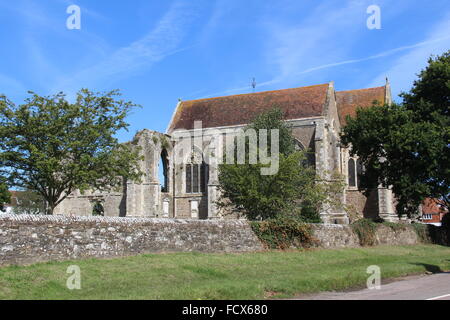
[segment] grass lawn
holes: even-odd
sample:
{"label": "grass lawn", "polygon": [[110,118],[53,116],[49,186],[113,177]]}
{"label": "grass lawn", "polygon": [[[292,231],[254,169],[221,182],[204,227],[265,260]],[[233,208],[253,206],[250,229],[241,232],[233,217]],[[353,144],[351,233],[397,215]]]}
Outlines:
{"label": "grass lawn", "polygon": [[[430,269],[450,270],[450,247],[431,245],[418,245],[416,246],[380,246],[376,247],[334,250],[317,249],[317,250],[283,252],[277,251],[235,254],[178,253],[158,254],[148,254],[130,257],[110,259],[91,259],[74,261],[42,263],[28,266],[0,267],[0,299],[263,299],[276,293],[276,297],[286,297],[301,293],[336,290],[365,284],[368,276],[365,269],[370,265],[380,265],[383,278],[394,277],[423,272]],[[81,268],[81,290],[69,290],[66,286],[67,278],[71,275],[66,273],[67,267],[75,264]]]}

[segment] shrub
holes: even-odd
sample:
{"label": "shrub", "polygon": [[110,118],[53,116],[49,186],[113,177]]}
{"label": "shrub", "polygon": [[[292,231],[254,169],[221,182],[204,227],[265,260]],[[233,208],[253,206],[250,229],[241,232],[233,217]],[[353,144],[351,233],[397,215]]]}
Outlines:
{"label": "shrub", "polygon": [[371,246],[376,245],[376,232],[377,226],[376,222],[373,221],[369,219],[360,219],[351,224],[352,230],[357,234],[361,246]]}
{"label": "shrub", "polygon": [[322,220],[319,213],[317,209],[304,203],[302,207],[300,208],[300,212],[298,215],[298,219],[306,223],[322,223]]}
{"label": "shrub", "polygon": [[403,231],[407,229],[408,227],[408,225],[401,223],[397,223],[384,221],[382,224],[390,228],[394,231]]}
{"label": "shrub", "polygon": [[165,136],[161,136],[160,139],[161,143],[161,147],[164,149],[166,149],[170,148],[170,142]]}
{"label": "shrub", "polygon": [[[219,167],[219,186],[221,197],[217,202],[218,206],[228,212],[244,216],[249,220],[259,220],[274,219],[281,216],[303,216],[306,221],[320,222],[319,212],[329,208],[331,210],[341,205],[341,195],[345,185],[343,177],[336,173],[332,173],[332,179],[323,179],[317,174],[310,157],[309,151],[305,150],[301,151],[296,149],[297,142],[292,134],[291,129],[283,120],[285,114],[277,107],[260,114],[237,137],[226,146],[228,152],[233,151],[235,158],[238,154],[239,145],[245,147],[243,156],[242,163],[228,163],[224,153],[225,161]],[[269,164],[257,163],[250,161],[253,156],[272,155],[271,144],[261,149],[260,140],[262,133],[267,134],[266,141],[271,141],[271,133],[273,129],[277,129],[279,133],[278,137],[279,145],[276,171],[271,174],[263,174],[263,169],[268,170]],[[255,139],[250,139],[247,132],[256,134]],[[251,148],[253,140],[257,141],[257,146]]]}
{"label": "shrub", "polygon": [[257,221],[251,222],[251,226],[254,232],[267,248],[274,249],[282,249],[306,247],[312,247],[317,241],[312,234],[312,227],[304,222],[297,219],[284,217],[270,219],[263,221]]}

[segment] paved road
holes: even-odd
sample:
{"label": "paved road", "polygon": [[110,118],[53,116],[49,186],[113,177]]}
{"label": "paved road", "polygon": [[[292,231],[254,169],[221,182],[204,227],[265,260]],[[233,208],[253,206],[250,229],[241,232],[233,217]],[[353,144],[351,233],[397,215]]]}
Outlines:
{"label": "paved road", "polygon": [[366,289],[348,292],[328,292],[312,295],[306,295],[296,298],[302,300],[450,300],[450,272],[437,274],[406,277],[400,280],[385,284],[382,284],[380,290],[372,289],[373,290]]}

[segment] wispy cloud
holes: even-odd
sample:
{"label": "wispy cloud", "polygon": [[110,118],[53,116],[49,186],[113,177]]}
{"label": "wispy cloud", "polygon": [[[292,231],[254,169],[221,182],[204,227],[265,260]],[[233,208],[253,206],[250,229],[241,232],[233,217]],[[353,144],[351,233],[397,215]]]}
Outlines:
{"label": "wispy cloud", "polygon": [[[81,6],[82,15],[87,15],[97,20],[108,21],[109,21],[109,18],[108,18],[96,11],[89,8],[85,5]],[[75,4],[74,1],[70,0],[56,0],[60,3],[63,4],[67,7]]]}
{"label": "wispy cloud", "polygon": [[[20,47],[21,63],[26,66],[27,72],[27,78],[24,80],[27,87],[36,90],[48,91],[56,79],[61,79],[64,75],[64,66],[55,59],[55,53],[58,52],[65,54],[64,50],[65,46],[58,46],[55,50],[52,46],[55,38],[58,41],[66,41],[79,48],[85,49],[86,55],[80,58],[79,61],[73,61],[75,65],[87,57],[97,56],[103,56],[108,45],[102,38],[84,28],[78,32],[71,32],[67,30],[63,16],[56,14],[53,8],[37,2],[29,0],[18,0],[14,2],[0,2],[0,9],[10,15],[14,16],[15,24],[15,30],[19,35],[17,39],[16,47]],[[91,16],[95,19],[105,19],[93,11],[83,7],[83,12]],[[70,2],[65,0],[61,0],[61,13],[65,13],[65,8]]]}
{"label": "wispy cloud", "polygon": [[19,0],[12,2],[5,2],[7,1],[0,2],[0,6],[2,9],[15,15],[21,24],[26,24],[31,27],[38,28],[44,27],[49,28],[55,28],[55,27],[44,13],[41,6],[37,3],[32,1],[26,0]]}
{"label": "wispy cloud", "polygon": [[[285,15],[278,16],[273,14],[273,10],[269,8],[261,21],[261,30],[265,33],[264,44],[262,48],[265,73],[273,74],[273,78],[263,81],[258,81],[257,88],[269,88],[274,85],[281,84],[286,87],[294,83],[299,84],[299,75],[313,71],[313,66],[322,66],[323,61],[334,61],[340,56],[345,56],[351,47],[343,45],[352,42],[355,35],[360,29],[355,21],[359,21],[365,25],[365,11],[367,7],[366,1],[351,1],[337,7],[334,3],[322,2],[311,9],[303,3],[298,3],[291,10],[306,13],[295,20],[286,21]],[[206,95],[200,98],[250,91],[250,83],[245,86],[239,85]]]}
{"label": "wispy cloud", "polygon": [[386,57],[405,50],[426,46],[440,42],[450,39],[450,36],[441,38],[428,40],[411,45],[403,46],[382,52],[378,54],[369,56],[364,58],[348,60],[327,64],[307,69],[298,74],[303,74],[323,69],[349,64],[357,63],[375,59]]}
{"label": "wispy cloud", "polygon": [[53,79],[61,76],[60,69],[46,57],[45,53],[41,45],[38,40],[31,36],[26,36],[22,39],[27,50],[27,58],[29,62],[29,69],[32,73],[33,80],[40,84],[46,84],[49,79]]}
{"label": "wispy cloud", "polygon": [[207,48],[212,37],[220,30],[223,25],[223,21],[233,13],[233,10],[236,10],[240,2],[231,0],[216,0],[213,4],[212,12],[210,16],[207,20],[202,29],[198,37],[198,42],[204,44],[204,47]]}
{"label": "wispy cloud", "polygon": [[[335,67],[348,64],[353,64],[385,57],[404,51],[417,48],[418,50],[403,57],[399,60],[404,62],[399,64],[384,75],[378,76],[374,81],[370,83],[369,87],[379,85],[387,75],[407,75],[407,80],[412,78],[411,72],[404,72],[407,70],[416,70],[418,65],[424,65],[431,52],[430,47],[441,48],[444,50],[437,50],[439,53],[450,47],[450,36],[444,37],[435,39],[431,39],[411,45],[403,46],[385,51],[377,54],[362,58],[348,60],[326,64],[310,68],[304,70],[296,73],[293,75],[300,75],[310,73],[316,71]],[[248,90],[250,86],[243,87],[239,87],[211,93],[198,98],[206,98],[221,95],[236,93]],[[283,82],[284,78],[277,77],[257,84],[259,88],[269,86]],[[408,83],[411,84],[412,80]]]}
{"label": "wispy cloud", "polygon": [[332,61],[347,55],[360,30],[359,24],[365,24],[365,12],[366,6],[363,1],[353,1],[337,7],[332,3],[327,2],[317,6],[302,20],[293,25],[286,24],[283,20],[279,21],[272,21],[267,24],[268,38],[266,50],[268,66],[273,65],[273,72],[278,82],[299,82],[298,75],[316,65],[320,65],[325,61]]}
{"label": "wispy cloud", "polygon": [[410,90],[418,72],[426,66],[428,58],[433,54],[438,55],[450,49],[450,38],[449,34],[450,26],[450,12],[448,12],[441,21],[438,21],[431,29],[428,33],[426,40],[415,45],[403,47],[402,51],[409,51],[391,62],[392,67],[383,73],[376,76],[372,82],[367,85],[369,86],[373,86],[382,82],[387,75],[391,81],[393,94],[395,96],[402,91]]}
{"label": "wispy cloud", "polygon": [[190,48],[190,46],[180,47],[183,39],[187,31],[189,23],[195,18],[195,11],[189,3],[184,1],[176,1],[158,22],[153,29],[140,39],[132,43],[128,46],[120,48],[98,63],[63,79],[60,79],[54,89],[58,91],[62,90],[66,92],[70,95],[77,91],[82,86],[95,87],[99,85],[124,78],[151,66],[155,63],[171,55]]}
{"label": "wispy cloud", "polygon": [[[339,59],[339,57],[353,56],[352,49],[354,45],[360,43],[362,34],[359,25],[365,25],[367,1],[350,1],[345,7],[335,10],[327,4],[318,5],[303,21],[299,21],[297,25],[289,26],[282,22],[268,20],[267,25],[268,32],[267,45],[267,59],[266,68],[272,68],[274,76],[257,84],[258,89],[266,88],[270,90],[275,85],[288,87],[294,82],[296,86],[304,79],[309,82],[321,73],[321,71],[345,65],[357,64],[372,60],[380,59],[411,50],[415,53],[405,55],[397,61],[391,70],[376,77],[368,86],[381,85],[387,75],[400,86],[404,83],[412,83],[411,79],[418,70],[417,66],[424,65],[430,53],[438,51],[442,52],[444,48],[449,48],[450,37],[447,32],[450,28],[450,19],[445,19],[437,25],[426,39],[416,43],[403,45],[364,57],[345,59]],[[206,98],[236,93],[249,92],[251,83],[245,86],[236,86],[204,95],[198,98]],[[400,14],[403,3],[388,11],[389,18],[395,18],[395,14]],[[335,61],[326,64],[322,61]],[[442,48],[434,51],[433,48]],[[380,1],[380,6],[385,2]],[[303,75],[309,75],[306,79]]]}

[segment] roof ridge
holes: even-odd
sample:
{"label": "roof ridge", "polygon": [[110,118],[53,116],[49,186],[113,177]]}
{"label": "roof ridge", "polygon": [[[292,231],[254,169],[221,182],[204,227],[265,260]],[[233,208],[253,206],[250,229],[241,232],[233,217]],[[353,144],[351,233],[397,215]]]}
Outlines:
{"label": "roof ridge", "polygon": [[357,89],[346,90],[336,91],[336,93],[347,92],[362,91],[366,90],[375,89],[385,88],[387,86],[379,86],[377,87],[371,87],[367,88]]}
{"label": "roof ridge", "polygon": [[216,99],[230,97],[242,96],[251,95],[256,95],[266,93],[283,91],[299,89],[310,88],[321,86],[327,86],[330,84],[328,83],[325,83],[321,84],[306,86],[298,87],[279,89],[262,91],[249,93],[245,93],[230,95],[218,96],[216,97],[204,98],[189,100],[181,101],[181,103],[188,102],[200,101]]}

